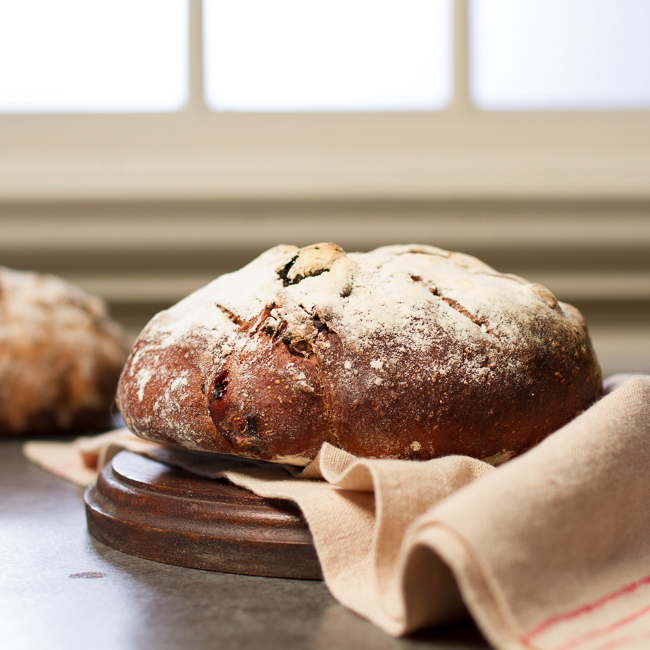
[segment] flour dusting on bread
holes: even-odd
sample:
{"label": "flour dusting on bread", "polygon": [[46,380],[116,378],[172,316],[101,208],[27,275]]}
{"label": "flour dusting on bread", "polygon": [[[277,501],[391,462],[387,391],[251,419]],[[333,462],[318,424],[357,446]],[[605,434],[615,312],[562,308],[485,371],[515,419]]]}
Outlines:
{"label": "flour dusting on bread", "polygon": [[[423,458],[449,453],[466,453],[487,458],[511,449],[522,452],[599,396],[601,375],[583,322],[576,309],[557,301],[550,291],[516,276],[501,274],[474,257],[423,245],[390,245],[365,253],[346,253],[336,244],[322,243],[300,248],[282,245],[271,249],[235,273],[223,275],[153,319],[140,335],[123,375],[119,399],[129,426],[141,436],[203,449],[272,460],[313,457],[323,440],[357,453],[386,457]],[[159,414],[155,423],[146,408]]]}

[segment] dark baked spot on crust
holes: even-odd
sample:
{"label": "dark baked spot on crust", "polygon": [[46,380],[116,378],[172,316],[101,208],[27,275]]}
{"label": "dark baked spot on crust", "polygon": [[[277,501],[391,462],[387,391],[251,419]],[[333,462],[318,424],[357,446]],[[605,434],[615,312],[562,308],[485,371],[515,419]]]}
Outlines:
{"label": "dark baked spot on crust", "polygon": [[252,412],[247,412],[244,417],[244,425],[240,434],[235,434],[235,444],[243,450],[249,452],[263,454],[267,451],[267,446],[263,438],[259,434],[259,418]]}
{"label": "dark baked spot on crust", "polygon": [[217,430],[225,441],[235,449],[245,454],[252,454],[262,458],[268,455],[268,447],[260,429],[260,421],[258,416],[253,412],[248,412],[242,415],[238,414],[232,416],[225,419],[221,418],[217,419],[219,414],[217,409],[212,408],[211,413]]}
{"label": "dark baked spot on crust", "polygon": [[298,254],[291,258],[291,260],[283,267],[276,272],[282,281],[284,287],[297,284],[306,277],[315,277],[331,270],[328,268],[320,268],[313,271],[306,275],[297,274],[294,278],[289,279],[288,274],[298,258]]}
{"label": "dark baked spot on crust", "polygon": [[[216,400],[222,399],[226,394],[229,381],[228,376],[228,371],[224,369],[224,371],[217,375],[214,381],[212,393],[212,397]],[[204,387],[204,384],[201,385]]]}
{"label": "dark baked spot on crust", "polygon": [[[225,412],[223,399],[226,395],[229,381],[228,376],[228,371],[225,370],[217,374],[212,384],[212,388],[207,395],[207,405],[210,416],[219,434],[232,446],[232,442],[229,433],[223,422]],[[203,388],[206,385],[202,384]]]}
{"label": "dark baked spot on crust", "polygon": [[275,336],[282,344],[286,346],[290,353],[299,355],[306,357],[312,354],[313,350],[311,343],[301,335],[295,334],[284,320],[279,319],[279,324],[273,336]]}
{"label": "dark baked spot on crust", "polygon": [[290,282],[290,284],[297,284],[306,277],[315,277],[331,270],[327,268],[323,268],[314,271],[304,276],[299,274],[294,277]]}
{"label": "dark baked spot on crust", "polygon": [[296,332],[289,326],[287,322],[278,315],[273,318],[272,324],[268,324],[268,318],[265,322],[262,331],[269,336],[276,338],[284,344],[292,354],[297,354],[307,357],[314,353],[314,342],[319,335],[329,333],[331,329],[323,315],[318,312],[311,313],[301,305],[299,306],[311,320],[314,328],[313,334],[307,336]]}
{"label": "dark baked spot on crust", "polygon": [[315,327],[318,332],[329,332],[330,330],[329,326],[323,321],[318,313],[315,313],[312,317],[313,322]]}
{"label": "dark baked spot on crust", "polygon": [[287,330],[281,339],[282,343],[286,345],[289,350],[292,354],[298,354],[304,356],[309,356],[313,351],[311,344],[306,339],[302,338],[293,337],[291,333]]}
{"label": "dark baked spot on crust", "polygon": [[254,454],[261,458],[268,457],[268,448],[263,437],[257,435],[257,418],[251,414],[245,415],[245,425],[241,432],[235,433],[233,441],[234,445],[243,452],[247,454]]}
{"label": "dark baked spot on crust", "polygon": [[258,431],[258,418],[251,411],[245,415],[245,424],[244,431],[248,432],[254,436]]}
{"label": "dark baked spot on crust", "polygon": [[292,282],[288,278],[288,274],[291,268],[294,264],[298,258],[298,253],[296,253],[287,263],[286,265],[277,271],[277,274],[283,282],[283,286],[288,287]]}

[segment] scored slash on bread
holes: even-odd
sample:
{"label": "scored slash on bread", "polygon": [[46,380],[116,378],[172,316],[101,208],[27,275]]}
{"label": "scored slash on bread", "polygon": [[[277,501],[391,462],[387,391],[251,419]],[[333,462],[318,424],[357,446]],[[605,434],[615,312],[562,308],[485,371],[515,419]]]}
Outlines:
{"label": "scored slash on bread", "polygon": [[362,457],[426,459],[455,453],[499,462],[528,449],[581,412],[602,394],[602,377],[582,318],[575,308],[557,301],[550,291],[516,276],[501,274],[472,256],[421,245],[386,246],[367,253],[346,253],[336,244],[323,243],[305,247],[275,246],[235,273],[225,274],[153,318],[138,337],[118,386],[118,405],[130,430],[144,438],[188,448],[301,465],[313,458],[324,441]]}

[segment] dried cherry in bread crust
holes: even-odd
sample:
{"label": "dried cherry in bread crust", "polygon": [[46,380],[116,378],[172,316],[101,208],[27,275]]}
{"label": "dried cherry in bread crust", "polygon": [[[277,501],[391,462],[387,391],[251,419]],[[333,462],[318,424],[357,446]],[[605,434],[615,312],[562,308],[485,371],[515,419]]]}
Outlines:
{"label": "dried cherry in bread crust", "polygon": [[128,352],[120,326],[109,319],[105,306],[100,300],[55,276],[14,270],[0,266],[0,436],[18,434],[44,435],[87,432],[109,428],[117,383]]}
{"label": "dried cherry in bread crust", "polygon": [[408,245],[386,246],[367,253],[347,254],[336,244],[326,243],[300,248],[282,245],[271,249],[237,272],[222,276],[152,319],[135,343],[119,382],[117,402],[129,428],[139,436],[163,443],[256,459],[303,464],[313,458],[324,441],[364,457],[423,459],[461,453],[496,463],[526,450],[584,410],[602,394],[601,373],[582,318],[577,309],[557,301],[549,290],[512,275],[503,275],[473,257],[428,246]]}

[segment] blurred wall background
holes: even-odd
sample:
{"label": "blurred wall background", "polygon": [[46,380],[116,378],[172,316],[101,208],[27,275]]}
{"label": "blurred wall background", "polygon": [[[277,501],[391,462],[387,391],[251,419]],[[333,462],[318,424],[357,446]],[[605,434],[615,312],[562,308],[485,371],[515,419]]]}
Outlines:
{"label": "blurred wall background", "polygon": [[548,286],[560,299],[577,305],[586,317],[605,372],[650,370],[650,203],[644,200],[545,200],[461,199],[452,200],[384,199],[345,199],[316,200],[168,201],[161,202],[85,201],[14,202],[1,204],[0,261],[6,266],[55,273],[108,300],[113,315],[125,325],[132,339],[151,316],[222,273],[237,269],[267,248],[278,243],[308,244],[318,241],[336,241],[348,250],[366,250],[380,245],[403,242],[426,243],[474,254],[502,271],[515,273]]}

